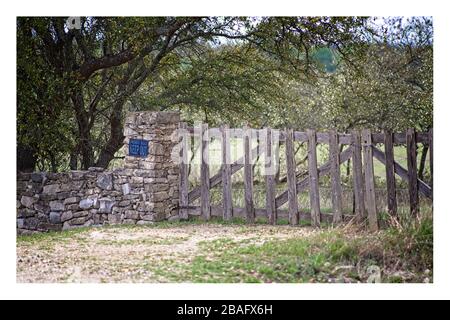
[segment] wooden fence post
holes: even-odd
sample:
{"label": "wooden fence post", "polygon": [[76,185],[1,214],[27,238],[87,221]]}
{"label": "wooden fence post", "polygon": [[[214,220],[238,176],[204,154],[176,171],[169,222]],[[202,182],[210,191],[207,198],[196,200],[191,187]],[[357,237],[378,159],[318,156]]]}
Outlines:
{"label": "wooden fence post", "polygon": [[378,231],[379,227],[378,222],[378,218],[377,214],[375,192],[374,171],[373,160],[372,139],[371,130],[365,129],[362,133],[362,141],[364,152],[364,163],[365,171],[364,169],[365,179],[365,200],[368,213],[369,227],[371,231]]}
{"label": "wooden fence post", "polygon": [[397,206],[396,191],[396,187],[394,167],[394,153],[393,138],[393,134],[390,130],[385,130],[384,135],[386,162],[385,167],[386,171],[387,195],[388,213],[393,216],[397,216]]}
{"label": "wooden fence post", "polygon": [[289,220],[291,225],[297,225],[299,221],[298,204],[297,196],[295,164],[294,151],[293,144],[294,140],[293,129],[286,129],[286,154],[287,176],[288,198],[288,204]]}
{"label": "wooden fence post", "polygon": [[417,167],[417,161],[416,138],[416,133],[414,129],[408,129],[406,133],[407,155],[408,177],[408,181],[410,205],[410,211],[412,216],[417,216],[419,212],[419,199],[418,190]]}
{"label": "wooden fence post", "polygon": [[182,122],[179,125],[179,136],[180,158],[180,165],[179,196],[179,204],[181,208],[179,211],[179,217],[184,220],[188,219],[188,209],[186,208],[189,204],[188,199],[188,188],[189,184],[188,179],[188,141],[189,135],[187,132],[187,127],[186,123]]}
{"label": "wooden fence post", "polygon": [[336,130],[330,130],[329,135],[329,154],[331,174],[332,193],[333,217],[333,223],[336,224],[343,222],[342,201],[342,192],[340,172],[339,146],[338,135]]}
{"label": "wooden fence post", "polygon": [[319,183],[319,179],[317,165],[317,153],[316,148],[317,142],[316,131],[308,129],[307,131],[308,141],[308,164],[310,193],[311,218],[311,222],[313,226],[319,227],[321,222],[320,211]]}
{"label": "wooden fence post", "polygon": [[244,133],[243,139],[244,141],[244,170],[245,206],[246,215],[248,223],[255,223],[255,212],[253,198],[253,171],[251,149],[251,129],[245,126],[243,131]]}
{"label": "wooden fence post", "polygon": [[201,209],[202,215],[205,220],[209,220],[211,216],[210,197],[210,184],[209,161],[209,143],[208,124],[202,124],[201,137],[200,141],[201,141],[201,194]]}
{"label": "wooden fence post", "polygon": [[430,185],[432,193],[432,198],[434,198],[433,195],[433,155],[433,129],[430,129],[429,132],[428,136],[429,138],[429,153],[430,171],[431,178],[430,181]]}
{"label": "wooden fence post", "polygon": [[274,174],[273,169],[274,171],[273,163],[274,165],[272,150],[272,130],[269,128],[267,128],[267,133],[265,153],[265,164],[266,186],[266,204],[267,212],[269,219],[269,223],[275,225],[277,222],[277,213],[275,203],[275,185]]}
{"label": "wooden fence post", "polygon": [[364,187],[362,165],[362,157],[361,136],[358,130],[354,130],[352,133],[352,163],[353,183],[355,202],[355,211],[356,217],[358,222],[362,222],[366,216],[365,206],[364,201]]}
{"label": "wooden fence post", "polygon": [[228,124],[221,127],[222,139],[222,176],[223,198],[223,219],[229,221],[232,217],[232,210],[231,173],[231,164],[230,141],[230,136]]}

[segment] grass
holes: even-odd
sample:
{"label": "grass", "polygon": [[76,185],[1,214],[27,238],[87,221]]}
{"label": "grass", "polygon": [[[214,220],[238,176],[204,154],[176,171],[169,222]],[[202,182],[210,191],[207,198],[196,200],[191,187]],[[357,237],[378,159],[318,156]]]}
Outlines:
{"label": "grass", "polygon": [[[425,237],[425,243],[429,244],[429,232],[423,233],[423,229],[414,231],[406,237],[393,231],[389,231],[376,236],[366,234],[354,237],[338,229],[326,231],[311,238],[268,241],[261,244],[255,244],[250,241],[235,241],[230,238],[224,238],[212,241],[208,241],[200,243],[201,251],[207,253],[198,255],[190,265],[186,265],[181,272],[160,273],[172,281],[207,282],[232,282],[269,283],[273,282],[282,283],[302,283],[306,282],[319,283],[339,282],[346,283],[365,282],[370,277],[366,270],[373,265],[380,267],[385,274],[384,282],[422,282],[425,270],[432,268],[432,248],[427,245],[422,248],[421,241],[417,242],[421,236]],[[401,268],[397,270],[395,265],[401,263]],[[404,274],[412,275],[405,279]]]}
{"label": "grass", "polygon": [[418,220],[413,220],[402,217],[399,221],[391,219],[386,222],[387,228],[377,233],[369,233],[359,226],[350,225],[333,228],[329,227],[319,230],[306,226],[292,227],[284,225],[272,226],[260,223],[248,226],[242,218],[227,222],[217,218],[207,223],[198,219],[172,223],[163,222],[147,226],[135,226],[123,225],[98,228],[84,228],[60,232],[17,237],[18,263],[18,281],[25,282],[190,282],[233,283],[237,282],[264,283],[278,282],[285,283],[304,283],[367,282],[370,276],[370,268],[376,265],[381,271],[381,282],[427,282],[432,280],[433,258],[433,236],[432,219],[426,216]]}

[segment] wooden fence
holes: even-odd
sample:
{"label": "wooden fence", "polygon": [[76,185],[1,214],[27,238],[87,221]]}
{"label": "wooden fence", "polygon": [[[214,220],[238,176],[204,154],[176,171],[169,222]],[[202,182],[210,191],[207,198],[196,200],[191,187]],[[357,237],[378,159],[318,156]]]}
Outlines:
{"label": "wooden fence", "polygon": [[[340,165],[348,161],[352,162],[355,217],[358,221],[368,220],[371,231],[379,229],[379,213],[376,202],[373,158],[378,160],[386,167],[386,179],[388,212],[392,215],[397,215],[397,207],[395,174],[408,183],[410,211],[415,217],[419,212],[419,193],[432,200],[432,180],[428,184],[418,178],[417,169],[417,144],[421,143],[428,146],[431,177],[433,173],[433,137],[432,130],[425,133],[417,133],[413,128],[404,133],[381,132],[373,134],[370,130],[354,131],[350,134],[339,134],[334,130],[325,133],[311,130],[302,133],[291,129],[281,130],[244,128],[231,130],[226,126],[210,129],[206,123],[196,128],[188,128],[184,122],[180,126],[180,179],[179,202],[180,217],[186,219],[190,215],[199,215],[208,220],[213,216],[222,216],[226,221],[237,216],[245,217],[249,223],[254,223],[256,216],[267,217],[270,224],[276,224],[279,218],[288,218],[290,224],[295,225],[301,220],[310,220],[313,226],[320,226],[322,221],[338,224],[345,219],[342,208],[342,193]],[[265,174],[266,192],[266,206],[262,209],[255,208],[253,194],[253,170],[252,159],[265,152],[264,164],[267,169],[271,167],[276,143],[285,143],[287,179],[287,190],[276,196],[274,173]],[[201,154],[200,185],[189,191],[188,172],[188,141],[192,136],[199,137]],[[307,143],[308,175],[302,179],[297,179],[293,145],[295,141]],[[321,212],[319,196],[319,178],[329,174],[331,178],[332,214],[325,214]],[[222,163],[220,172],[211,177],[208,158],[210,141],[213,136],[221,140]],[[231,176],[243,168],[245,208],[232,207],[232,184]],[[230,138],[242,139],[244,156],[231,164]],[[407,153],[407,169],[394,160],[394,145],[406,145]],[[318,167],[317,160],[317,143],[329,145],[329,158],[327,162]],[[299,209],[297,194],[309,190],[310,212],[302,213]],[[222,184],[222,202],[220,206],[211,206],[210,189]],[[258,147],[251,148],[251,138],[258,139]],[[192,205],[200,198],[200,206]],[[287,210],[279,209],[287,202]],[[260,141],[264,141],[265,147],[260,146]],[[379,148],[380,144],[384,145],[384,151]]]}

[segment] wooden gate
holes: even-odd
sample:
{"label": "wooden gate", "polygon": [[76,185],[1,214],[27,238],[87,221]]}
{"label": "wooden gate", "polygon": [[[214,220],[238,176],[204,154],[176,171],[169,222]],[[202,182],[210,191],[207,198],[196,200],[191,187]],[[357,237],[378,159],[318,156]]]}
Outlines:
{"label": "wooden gate", "polygon": [[[180,160],[179,214],[182,219],[186,219],[190,216],[201,216],[207,221],[213,216],[222,216],[225,221],[237,216],[245,217],[248,223],[253,223],[256,217],[266,217],[271,224],[276,224],[279,218],[288,218],[290,224],[295,225],[301,220],[310,220],[313,226],[320,226],[321,222],[339,223],[348,217],[343,215],[340,165],[348,161],[352,161],[355,218],[360,221],[368,220],[371,231],[379,229],[379,210],[376,202],[373,157],[385,165],[386,173],[387,202],[389,214],[397,216],[397,204],[395,174],[408,183],[410,213],[415,216],[419,213],[419,193],[432,200],[432,178],[428,184],[418,178],[417,169],[417,144],[428,145],[431,178],[433,173],[433,132],[418,133],[412,128],[403,133],[373,133],[369,130],[354,131],[350,134],[338,134],[334,129],[327,132],[317,132],[313,130],[302,132],[292,130],[258,129],[251,129],[247,127],[240,129],[230,129],[226,126],[209,129],[207,124],[192,128],[183,123],[180,126]],[[253,160],[258,155],[264,155],[264,167],[271,168],[277,144],[285,144],[287,180],[287,189],[277,196],[275,190],[275,181],[273,171],[265,175],[266,203],[265,209],[255,208],[253,190]],[[200,185],[189,191],[188,168],[188,140],[196,136],[200,142],[201,159],[200,168]],[[307,143],[308,175],[301,179],[297,178],[293,144],[297,141]],[[331,185],[332,214],[321,213],[319,194],[319,178],[325,175],[330,175]],[[211,137],[221,139],[222,162],[220,171],[211,178],[208,157]],[[232,207],[232,175],[242,169],[244,173],[244,189],[245,203],[244,207]],[[242,140],[244,155],[231,164],[230,137]],[[407,153],[407,169],[394,160],[394,145],[406,145]],[[329,158],[324,164],[317,166],[317,143],[329,145]],[[300,213],[297,194],[309,190],[310,212]],[[218,185],[222,186],[222,202],[220,206],[211,206],[210,190]],[[258,140],[258,144],[255,148],[251,147],[251,138]],[[193,202],[200,199],[200,205],[194,206]],[[287,202],[287,209],[279,209]],[[379,144],[384,145],[384,150],[379,148]]]}

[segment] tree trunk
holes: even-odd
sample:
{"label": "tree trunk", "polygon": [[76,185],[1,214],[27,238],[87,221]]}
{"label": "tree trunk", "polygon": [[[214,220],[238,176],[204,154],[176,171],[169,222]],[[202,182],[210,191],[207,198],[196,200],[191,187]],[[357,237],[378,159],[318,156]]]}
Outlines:
{"label": "tree trunk", "polygon": [[75,114],[78,126],[79,141],[80,153],[82,157],[81,162],[81,168],[86,170],[93,165],[94,161],[94,155],[92,146],[91,139],[88,114],[85,109],[84,104],[83,93],[81,88],[76,88],[77,91],[72,94],[71,99],[74,106]]}
{"label": "tree trunk", "polygon": [[70,160],[69,165],[71,170],[77,170],[78,166],[78,156],[77,152],[73,151],[70,155]]}
{"label": "tree trunk", "polygon": [[115,106],[110,117],[110,136],[108,140],[105,145],[100,152],[99,158],[95,165],[95,166],[100,167],[107,168],[111,160],[113,160],[115,154],[120,148],[123,144],[124,137],[123,132],[123,125],[122,121],[123,115],[123,105],[125,101],[118,101]]}
{"label": "tree trunk", "polygon": [[49,156],[51,167],[51,171],[54,173],[56,173],[58,168],[57,162],[54,154],[52,153],[50,153]]}
{"label": "tree trunk", "polygon": [[35,155],[35,150],[32,148],[24,145],[18,144],[17,147],[16,151],[17,155],[17,170],[21,172],[33,172],[35,169],[37,158]]}

